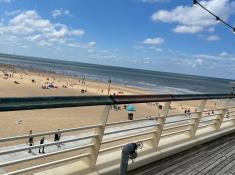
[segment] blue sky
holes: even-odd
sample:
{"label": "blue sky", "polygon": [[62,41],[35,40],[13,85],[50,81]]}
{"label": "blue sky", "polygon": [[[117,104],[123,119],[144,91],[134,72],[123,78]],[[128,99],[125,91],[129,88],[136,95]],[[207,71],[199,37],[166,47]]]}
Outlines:
{"label": "blue sky", "polygon": [[[231,30],[220,23],[217,23],[215,19],[197,6],[193,8],[191,0],[101,0],[55,0],[51,1],[41,0],[0,0],[0,52],[67,60],[99,64],[146,69],[161,71],[208,76],[227,78],[235,79],[235,54],[234,50],[235,40],[235,35]],[[235,25],[235,1],[227,0],[209,0],[200,2],[220,17],[232,25]]]}

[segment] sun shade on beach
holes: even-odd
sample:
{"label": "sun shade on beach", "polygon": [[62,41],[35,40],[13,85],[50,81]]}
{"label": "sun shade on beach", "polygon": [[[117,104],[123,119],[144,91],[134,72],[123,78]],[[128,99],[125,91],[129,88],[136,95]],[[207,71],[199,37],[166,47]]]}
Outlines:
{"label": "sun shade on beach", "polygon": [[135,107],[132,105],[128,105],[126,109],[126,111],[136,111]]}

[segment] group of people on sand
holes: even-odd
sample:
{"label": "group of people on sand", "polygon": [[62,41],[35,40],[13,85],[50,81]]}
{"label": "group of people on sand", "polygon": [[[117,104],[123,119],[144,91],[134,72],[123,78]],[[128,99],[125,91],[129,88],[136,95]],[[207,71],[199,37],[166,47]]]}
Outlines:
{"label": "group of people on sand", "polygon": [[[34,146],[34,137],[32,133],[32,130],[30,130],[28,139],[26,143],[27,145],[28,143],[29,147]],[[45,137],[42,137],[40,140],[39,144],[43,146],[39,147],[39,153],[40,153],[44,154],[45,152],[45,147],[43,145],[45,142]],[[54,136],[54,142],[59,142],[61,138],[61,132],[59,128],[55,133]],[[58,143],[57,145],[58,149],[60,147],[60,143]],[[33,151],[30,149],[29,148],[28,153],[30,153]]]}

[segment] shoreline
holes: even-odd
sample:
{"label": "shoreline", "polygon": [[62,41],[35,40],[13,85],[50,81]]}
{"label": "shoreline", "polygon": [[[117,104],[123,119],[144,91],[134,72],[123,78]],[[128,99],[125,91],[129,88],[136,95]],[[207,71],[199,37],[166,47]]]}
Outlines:
{"label": "shoreline", "polygon": [[[10,70],[15,70],[17,74],[17,69],[19,74],[20,71],[22,71],[21,74],[28,74],[34,76],[38,76],[38,75],[43,77],[47,76],[52,78],[55,79],[65,79],[73,81],[81,81],[81,78],[77,76],[67,75],[53,71],[37,69],[38,68],[32,68],[17,66],[9,64],[4,64],[0,63],[0,71],[3,71],[5,68],[8,73],[9,73]],[[111,85],[111,91],[112,93],[112,89],[119,89],[126,92],[125,94],[134,94],[132,93],[139,94],[152,94],[156,92],[150,90],[150,89],[140,87],[129,85],[124,85],[112,82]],[[87,84],[92,85],[92,86],[94,89],[96,85],[102,89],[106,92],[108,88],[108,86],[107,82],[103,82],[98,80],[88,79],[85,80]],[[105,93],[101,94],[98,95],[105,95]]]}
{"label": "shoreline", "polygon": [[[86,81],[89,82],[95,83],[106,84],[106,82],[110,78],[112,79],[112,86],[115,86],[121,88],[127,88],[132,90],[135,89],[141,94],[186,94],[184,93],[190,94],[201,93],[203,92],[198,92],[187,89],[177,87],[165,86],[160,86],[158,87],[153,84],[149,84],[147,83],[145,87],[144,83],[145,85],[144,81],[143,84],[138,86],[139,85],[129,84],[127,82],[126,86],[124,82],[119,82],[115,81],[115,78],[110,77],[106,79],[106,81],[104,81],[99,77],[95,79],[96,78],[91,78],[89,77],[93,75],[92,74],[88,74],[88,76],[86,76]],[[71,74],[67,73],[59,72],[51,70],[36,68],[18,65],[8,64],[4,63],[0,63],[0,67],[5,66],[10,68],[14,67],[16,68],[25,70],[30,72],[39,73],[49,74],[49,75],[53,76],[57,75],[58,76],[66,77],[77,80],[83,76],[83,74],[77,75],[70,73]]]}

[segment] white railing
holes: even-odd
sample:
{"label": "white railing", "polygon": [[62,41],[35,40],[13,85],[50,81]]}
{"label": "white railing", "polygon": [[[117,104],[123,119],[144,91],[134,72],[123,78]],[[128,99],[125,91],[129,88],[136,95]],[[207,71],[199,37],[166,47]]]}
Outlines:
{"label": "white railing", "polygon": [[[148,119],[146,118],[107,123],[110,109],[110,105],[105,105],[104,110],[99,123],[95,125],[64,129],[60,130],[61,133],[68,133],[79,132],[76,138],[62,140],[58,142],[43,143],[43,147],[48,147],[69,143],[79,143],[78,145],[44,154],[27,157],[23,157],[19,159],[4,162],[0,162],[0,167],[5,171],[5,175],[13,175],[22,173],[42,171],[46,168],[51,168],[71,163],[80,160],[84,162],[91,171],[96,168],[98,159],[101,156],[108,156],[111,151],[121,151],[121,149],[126,143],[141,141],[147,146],[148,154],[162,150],[161,145],[166,137],[169,141],[169,138],[183,134],[185,135],[185,138],[192,140],[201,136],[197,134],[199,130],[204,132],[210,134],[207,128],[210,128],[210,132],[214,133],[219,132],[224,129],[235,129],[235,106],[230,105],[234,103],[229,103],[234,96],[234,95],[223,96],[219,99],[223,99],[224,108],[206,109],[207,97],[198,100],[198,97],[194,95],[198,101],[198,111],[196,112],[192,112],[186,118],[185,114],[169,115],[168,113],[171,103],[171,99],[166,100],[165,104],[163,107],[161,116],[155,117]],[[6,143],[14,141],[24,141],[30,137],[52,136],[57,132],[55,131],[37,133],[26,135],[21,135],[10,137],[0,138],[0,143]],[[64,158],[57,158],[49,162],[31,166],[29,162],[28,167],[18,168],[16,170],[8,169],[9,167],[18,165],[36,160],[40,160],[55,156],[62,155],[75,152],[74,155]],[[5,155],[16,154],[21,152],[40,148],[42,145],[35,145],[30,147],[26,145],[22,147],[10,149],[5,149],[0,151],[0,157]],[[8,107],[6,98],[5,101],[1,107],[1,99],[0,104],[2,111],[23,110],[24,107],[13,104],[11,98],[11,103]],[[180,95],[180,101],[191,100],[195,100],[187,95],[187,99],[182,99],[182,95]],[[121,102],[114,99],[114,104],[122,104]],[[209,115],[205,114],[213,110],[214,114]],[[154,101],[158,102],[157,99],[150,98],[152,103]],[[88,105],[83,105],[79,102],[79,106],[90,106]],[[171,144],[174,144],[175,140],[173,138]],[[140,103],[146,103],[140,100],[140,101],[136,100]],[[213,100],[212,96],[207,100]],[[172,101],[178,101],[175,97]],[[88,150],[88,154],[84,151],[82,150]],[[124,104],[128,103],[124,99]],[[75,102],[72,102],[73,108]],[[143,99],[147,99],[146,95]],[[133,99],[131,99],[131,103],[133,103]],[[29,109],[28,105],[25,109]],[[52,108],[51,103],[49,108]],[[56,104],[58,108],[58,101]],[[101,103],[102,106],[105,103]],[[48,108],[45,105],[44,108]]]}

